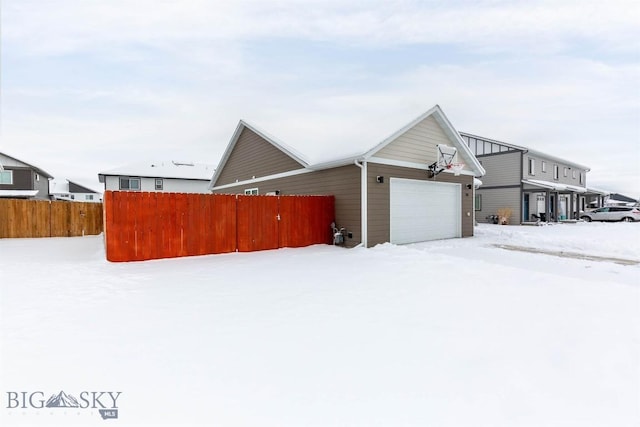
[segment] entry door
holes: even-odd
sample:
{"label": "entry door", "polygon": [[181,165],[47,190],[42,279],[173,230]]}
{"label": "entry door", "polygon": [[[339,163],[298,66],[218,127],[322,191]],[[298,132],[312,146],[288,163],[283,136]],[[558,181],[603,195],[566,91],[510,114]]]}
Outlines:
{"label": "entry door", "polygon": [[394,178],[390,178],[390,243],[401,244],[441,239],[461,237],[461,184]]}

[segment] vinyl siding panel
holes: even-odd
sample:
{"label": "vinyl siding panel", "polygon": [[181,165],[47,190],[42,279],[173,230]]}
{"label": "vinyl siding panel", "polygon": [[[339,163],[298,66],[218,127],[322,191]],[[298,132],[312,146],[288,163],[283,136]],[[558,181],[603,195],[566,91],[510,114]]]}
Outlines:
{"label": "vinyl siding panel", "polygon": [[521,206],[521,196],[520,187],[508,188],[484,189],[482,187],[476,191],[482,198],[482,210],[476,212],[476,221],[486,223],[486,216],[491,215],[496,215],[498,210],[502,208],[512,208],[512,213],[509,219],[509,224],[520,224]]}
{"label": "vinyl siding panel", "polygon": [[33,188],[33,173],[31,169],[21,169],[12,167],[8,167],[4,166],[6,171],[12,170],[13,184],[0,184],[0,189],[5,190],[34,190],[37,188]]}
{"label": "vinyl siding panel", "polygon": [[[165,192],[188,193],[209,193],[208,187],[209,185],[209,181],[199,180],[194,180],[167,178],[163,178],[163,190],[155,190],[155,178],[149,177],[143,177],[129,176],[132,178],[140,178],[141,190],[139,191],[150,192]],[[120,176],[105,176],[105,190],[120,191]]]}
{"label": "vinyl siding panel", "polygon": [[418,163],[432,164],[437,158],[436,144],[440,144],[453,145],[433,116],[429,116],[397,138],[392,142],[373,155],[376,157]]}
{"label": "vinyl siding panel", "polygon": [[[49,191],[49,179],[43,176],[38,174],[32,170],[30,172],[34,190],[38,190],[38,194],[34,197],[37,199],[46,200],[50,200]],[[36,179],[38,175],[39,179]]]}
{"label": "vinyl siding panel", "polygon": [[483,187],[515,185],[520,185],[521,181],[521,151],[514,151],[504,153],[481,156],[478,158],[486,172],[484,176],[480,178],[483,183]]}
{"label": "vinyl siding panel", "polygon": [[213,193],[228,194],[244,194],[244,189],[258,188],[259,194],[263,195],[275,191],[279,191],[281,195],[335,195],[336,223],[338,227],[344,227],[347,231],[352,233],[352,239],[347,238],[345,244],[349,247],[355,246],[361,242],[361,217],[360,206],[361,194],[360,177],[361,173],[359,168],[354,165],[350,165],[336,168],[312,172],[281,178],[246,184],[218,190],[213,189]]}
{"label": "vinyl siding panel", "polygon": [[[560,183],[563,184],[586,187],[586,170],[578,168],[556,160],[546,158],[542,156],[534,156],[526,153],[523,157],[523,179],[534,179]],[[528,172],[528,160],[529,158],[533,159],[535,163],[535,175],[530,175]],[[554,166],[557,165],[559,169],[559,178],[554,180]],[[546,164],[546,172],[542,172],[542,164],[543,160]],[[567,170],[567,177],[564,177],[563,171],[566,166]],[[583,173],[583,182],[580,184],[580,173]],[[576,175],[573,179],[573,171],[576,170]]]}
{"label": "vinyl siding panel", "polygon": [[275,174],[303,168],[303,166],[271,144],[249,129],[245,128],[241,133],[226,163],[217,180],[216,185],[223,185],[232,183]]}
{"label": "vinyl siding panel", "polygon": [[[434,181],[433,179],[427,179],[427,171],[424,170],[369,163],[368,168],[367,196],[368,200],[368,243],[370,247],[380,243],[388,242],[390,238],[390,177]],[[466,184],[473,184],[473,177],[465,175],[457,176],[443,172],[434,179],[438,182],[462,183],[461,200],[462,230],[462,237],[468,237],[473,236],[473,190],[467,189]],[[384,183],[377,183],[376,176],[384,176]]]}

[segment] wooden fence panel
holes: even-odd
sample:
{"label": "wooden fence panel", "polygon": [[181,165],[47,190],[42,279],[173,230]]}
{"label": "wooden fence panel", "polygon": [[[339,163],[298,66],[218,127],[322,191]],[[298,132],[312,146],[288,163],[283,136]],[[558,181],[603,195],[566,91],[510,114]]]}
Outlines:
{"label": "wooden fence panel", "polygon": [[104,197],[104,215],[107,259],[111,261],[131,261],[232,252],[237,250],[245,252],[289,246],[304,246],[312,244],[331,242],[331,231],[329,226],[334,216],[334,200],[332,196],[259,196],[124,192],[107,191]]}
{"label": "wooden fence panel", "polygon": [[280,233],[279,237],[280,247],[300,247],[323,243],[329,245],[332,241],[332,232],[330,225],[334,220],[334,196],[287,196],[280,198],[279,212],[280,216]]}
{"label": "wooden fence panel", "polygon": [[238,234],[237,201],[235,195],[216,195],[216,198],[210,198],[212,211],[211,212],[211,217],[207,218],[207,222],[206,227],[209,227],[211,231],[211,240],[212,246],[208,252],[215,254],[233,252],[238,248]]}
{"label": "wooden fence panel", "polygon": [[279,197],[271,196],[249,196],[239,195],[237,198],[237,245],[238,251],[243,252],[273,249],[279,248],[279,232],[278,207]]}
{"label": "wooden fence panel", "polygon": [[0,238],[66,237],[71,236],[93,235],[100,234],[103,229],[103,222],[102,217],[103,211],[101,203],[68,202],[64,201],[45,201],[14,199],[0,199]]}

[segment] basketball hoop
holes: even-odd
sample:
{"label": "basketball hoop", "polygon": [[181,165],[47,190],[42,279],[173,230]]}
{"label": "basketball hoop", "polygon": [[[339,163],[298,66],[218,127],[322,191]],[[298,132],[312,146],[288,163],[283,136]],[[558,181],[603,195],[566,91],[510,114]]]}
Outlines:
{"label": "basketball hoop", "polygon": [[446,169],[453,172],[455,176],[459,176],[461,172],[464,167],[464,164],[462,163],[451,163],[447,165],[446,164]]}

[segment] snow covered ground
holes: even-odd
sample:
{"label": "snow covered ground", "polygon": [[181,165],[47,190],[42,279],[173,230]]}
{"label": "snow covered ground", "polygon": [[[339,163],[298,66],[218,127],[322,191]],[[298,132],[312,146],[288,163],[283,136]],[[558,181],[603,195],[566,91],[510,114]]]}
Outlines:
{"label": "snow covered ground", "polygon": [[[623,265],[607,260],[587,260],[501,249],[494,245],[511,245],[640,261],[640,224],[579,223],[536,227],[480,225],[474,238],[439,241],[405,246],[384,245],[349,250],[328,246],[117,264],[105,261],[101,237],[0,240],[1,425],[75,425],[364,426],[638,426],[640,422],[640,265]],[[53,394],[68,407],[37,408]],[[118,418],[102,420],[99,408],[118,409]],[[84,408],[73,408],[71,396]]]}

